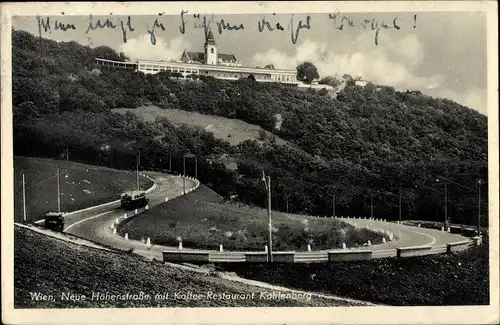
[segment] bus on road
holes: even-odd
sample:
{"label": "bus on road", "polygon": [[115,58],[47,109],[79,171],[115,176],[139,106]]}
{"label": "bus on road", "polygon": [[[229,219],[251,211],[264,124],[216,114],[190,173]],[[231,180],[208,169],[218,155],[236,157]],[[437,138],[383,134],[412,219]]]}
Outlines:
{"label": "bus on road", "polygon": [[142,190],[135,190],[133,191],[129,191],[122,194],[121,195],[121,207],[125,208],[126,209],[134,209],[143,207],[147,205],[148,205],[149,200],[146,196],[146,192]]}

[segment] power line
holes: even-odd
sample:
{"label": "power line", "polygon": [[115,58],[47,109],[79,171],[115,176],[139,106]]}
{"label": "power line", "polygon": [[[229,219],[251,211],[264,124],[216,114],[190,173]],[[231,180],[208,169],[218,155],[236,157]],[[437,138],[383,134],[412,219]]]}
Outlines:
{"label": "power line", "polygon": [[61,171],[57,174],[41,181],[34,184],[30,186],[25,188],[25,190],[27,190],[40,184],[57,177],[62,174],[66,172],[67,170],[68,169],[63,169],[62,173]]}

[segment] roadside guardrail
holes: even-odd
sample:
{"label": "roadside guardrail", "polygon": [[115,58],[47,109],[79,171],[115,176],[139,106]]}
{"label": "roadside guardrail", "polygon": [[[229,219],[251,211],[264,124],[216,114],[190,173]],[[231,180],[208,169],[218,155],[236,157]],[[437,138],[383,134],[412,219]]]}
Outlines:
{"label": "roadside guardrail", "polygon": [[429,254],[432,248],[432,246],[413,246],[409,247],[405,247],[397,248],[397,257],[401,257],[418,256],[425,255]]}

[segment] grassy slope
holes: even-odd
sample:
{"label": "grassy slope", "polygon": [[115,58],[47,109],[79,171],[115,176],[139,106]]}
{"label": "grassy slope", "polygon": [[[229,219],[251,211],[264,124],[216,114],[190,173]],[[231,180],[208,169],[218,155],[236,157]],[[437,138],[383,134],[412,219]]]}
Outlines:
{"label": "grassy slope", "polygon": [[[224,140],[233,145],[236,145],[246,140],[253,140],[260,141],[259,131],[263,131],[270,136],[272,135],[267,131],[265,131],[259,126],[247,123],[241,120],[212,115],[206,115],[195,112],[190,112],[177,109],[163,109],[153,105],[139,107],[136,109],[114,109],[111,111],[122,113],[129,111],[144,119],[146,121],[152,121],[158,116],[165,117],[171,122],[178,125],[183,124],[199,127],[213,133],[214,137]],[[276,143],[281,144],[290,143],[276,136]]]}
{"label": "grassy slope", "polygon": [[[54,160],[38,158],[16,157],[14,161],[14,202],[15,220],[21,222],[23,218],[22,183],[22,174],[25,174],[26,183],[27,221],[39,220],[40,215],[50,211],[57,211],[57,178],[55,177],[32,187],[31,186],[55,175],[58,167],[62,173],[60,177],[61,197],[61,210],[68,212],[118,199],[120,193],[127,189],[135,187],[136,181],[136,173],[72,162],[67,164],[65,160]],[[146,188],[152,187],[152,182],[140,176],[141,187]],[[68,168],[67,178],[64,171]]]}
{"label": "grassy slope", "polygon": [[[266,210],[257,208],[253,208],[231,203],[223,203],[218,195],[206,187],[202,186],[197,190],[185,196],[177,198],[126,223],[121,230],[122,234],[129,233],[130,238],[140,239],[144,236],[150,237],[153,243],[176,246],[178,237],[182,238],[184,247],[191,247],[217,249],[221,243],[227,250],[263,250],[267,243],[268,229]],[[272,216],[274,232],[273,239],[273,246],[275,250],[306,250],[309,238],[315,238],[310,244],[313,249],[324,249],[340,247],[344,241],[349,246],[365,243],[369,238],[373,244],[382,242],[382,236],[367,230],[358,229],[338,220],[294,215],[278,212],[273,212]]]}
{"label": "grassy slope", "polygon": [[[303,300],[264,300],[259,298],[260,289],[227,281],[222,279],[168,267],[159,262],[150,262],[138,256],[124,253],[107,252],[49,238],[41,234],[22,228],[15,228],[14,273],[14,308],[71,308],[78,307],[93,308],[102,307],[106,308],[117,307],[204,307],[231,306],[329,306],[341,304],[331,300],[312,297],[311,301]],[[148,300],[130,301],[111,300],[103,301],[92,300],[72,302],[60,300],[61,293],[83,294],[90,298],[93,292],[123,295],[127,293],[134,294],[142,293],[151,295],[152,299]],[[175,300],[172,295],[179,291],[185,293],[190,291],[197,295],[209,291],[216,293],[235,293],[239,294],[257,292],[254,300]],[[54,295],[54,301],[37,301],[31,299],[30,292]],[[169,293],[169,300],[153,300],[155,294]]]}
{"label": "grassy slope", "polygon": [[489,305],[489,268],[488,247],[487,243],[457,254],[446,254],[398,259],[394,258],[357,262],[336,263],[328,266],[310,264],[312,265],[250,266],[243,267],[236,265],[227,268],[243,277],[296,288],[327,293],[362,300],[391,305],[420,305],[424,306],[441,305]]}

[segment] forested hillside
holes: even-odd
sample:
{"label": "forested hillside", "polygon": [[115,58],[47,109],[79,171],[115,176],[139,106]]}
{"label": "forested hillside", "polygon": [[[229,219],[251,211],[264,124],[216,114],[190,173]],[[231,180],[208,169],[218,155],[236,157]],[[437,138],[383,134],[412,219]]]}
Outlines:
{"label": "forested hillside", "polygon": [[[365,87],[349,86],[335,96],[325,91],[303,91],[276,84],[262,84],[246,79],[234,82],[205,78],[189,81],[173,80],[165,73],[153,76],[131,71],[99,69],[94,65],[94,57],[122,60],[125,56],[105,47],[92,49],[73,42],[66,43],[37,38],[25,32],[13,31],[13,80],[14,144],[15,154],[53,157],[68,148],[76,160],[123,168],[134,168],[136,153],[140,150],[143,167],[168,168],[169,151],[173,153],[173,168],[181,171],[183,153],[189,151],[199,154],[199,177],[203,183],[224,195],[238,194],[239,200],[263,206],[265,201],[265,189],[261,179],[263,168],[273,178],[273,209],[316,214],[332,214],[332,195],[336,193],[337,215],[369,215],[372,195],[377,217],[396,218],[398,213],[398,192],[402,190],[404,218],[443,220],[444,197],[435,192],[414,187],[423,183],[441,192],[444,188],[434,180],[440,175],[446,175],[455,181],[474,188],[478,178],[487,179],[487,118],[475,111],[448,100],[432,98],[416,92],[396,92],[393,88],[370,85]],[[131,114],[123,115],[111,113],[109,109],[121,107],[134,108],[145,104],[149,104],[239,119],[258,125],[297,146],[302,150],[276,144],[271,139],[263,145],[253,141],[246,141],[234,147],[205,131],[188,127],[176,127],[163,118],[147,124]],[[477,213],[477,195],[456,186],[449,185],[449,215],[453,222],[475,222]],[[214,154],[227,154],[239,158],[238,171],[227,171],[223,164],[212,158]],[[188,171],[194,175],[192,163]]]}

